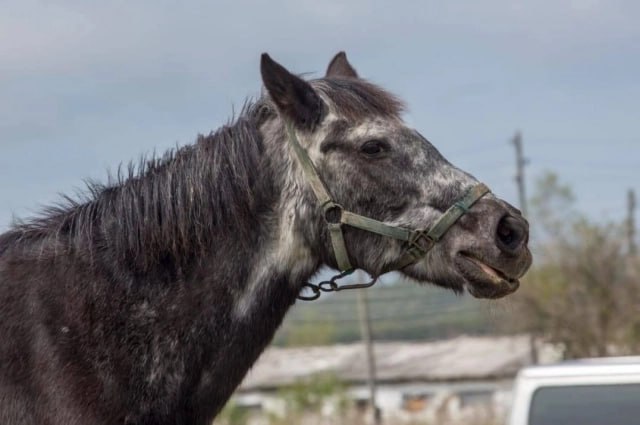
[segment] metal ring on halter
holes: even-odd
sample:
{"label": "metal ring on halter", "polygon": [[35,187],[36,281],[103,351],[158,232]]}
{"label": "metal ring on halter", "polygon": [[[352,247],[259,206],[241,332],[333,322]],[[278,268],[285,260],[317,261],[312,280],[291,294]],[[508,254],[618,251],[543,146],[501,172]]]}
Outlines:
{"label": "metal ring on halter", "polygon": [[341,205],[332,201],[329,201],[322,206],[323,211],[324,215],[323,218],[327,224],[340,224],[341,222],[342,216],[344,209]]}

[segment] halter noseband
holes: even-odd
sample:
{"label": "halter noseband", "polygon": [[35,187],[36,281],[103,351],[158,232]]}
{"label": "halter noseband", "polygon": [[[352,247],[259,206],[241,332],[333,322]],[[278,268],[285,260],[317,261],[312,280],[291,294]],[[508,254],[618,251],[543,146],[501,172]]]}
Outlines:
{"label": "halter noseband", "polygon": [[323,210],[324,218],[327,224],[336,261],[339,268],[343,275],[354,269],[350,261],[343,234],[342,226],[346,225],[377,234],[406,242],[405,252],[396,264],[384,270],[384,273],[394,270],[400,270],[416,262],[424,257],[427,253],[456,222],[463,215],[468,212],[472,205],[490,191],[485,184],[479,183],[469,189],[465,195],[448,208],[429,230],[413,230],[398,226],[392,226],[376,220],[344,210],[340,204],[336,203],[320,176],[307,152],[299,142],[292,124],[287,121],[286,126],[289,141],[295,152],[298,161],[310,186],[314,193],[319,207]]}

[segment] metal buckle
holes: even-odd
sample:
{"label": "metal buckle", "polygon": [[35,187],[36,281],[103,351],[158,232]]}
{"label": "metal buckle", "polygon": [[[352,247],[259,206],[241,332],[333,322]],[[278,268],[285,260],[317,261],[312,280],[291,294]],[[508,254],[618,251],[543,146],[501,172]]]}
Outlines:
{"label": "metal buckle", "polygon": [[[423,257],[429,251],[433,248],[437,241],[435,240],[429,235],[427,230],[423,230],[415,233],[415,237],[411,238],[408,242],[407,252],[415,258],[416,260]],[[423,247],[420,243],[421,240],[426,240],[426,247]]]}

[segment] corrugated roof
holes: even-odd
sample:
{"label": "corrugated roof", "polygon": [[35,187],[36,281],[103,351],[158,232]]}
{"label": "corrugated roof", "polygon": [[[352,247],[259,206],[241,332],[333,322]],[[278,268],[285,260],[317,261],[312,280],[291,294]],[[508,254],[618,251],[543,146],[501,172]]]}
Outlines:
{"label": "corrugated roof", "polygon": [[[377,342],[374,347],[379,382],[474,380],[514,376],[519,369],[530,364],[530,351],[529,338],[524,336],[479,337],[462,336],[453,339],[433,342]],[[266,350],[240,386],[240,390],[278,387],[318,373],[332,373],[348,382],[362,382],[366,380],[366,366],[364,345],[360,344],[314,347],[286,348],[272,347]]]}

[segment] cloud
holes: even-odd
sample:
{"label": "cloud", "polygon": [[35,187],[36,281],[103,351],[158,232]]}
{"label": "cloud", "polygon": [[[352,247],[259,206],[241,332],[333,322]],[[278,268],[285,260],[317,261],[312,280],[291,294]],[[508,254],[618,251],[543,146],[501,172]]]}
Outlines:
{"label": "cloud", "polygon": [[478,44],[522,57],[551,58],[556,60],[609,48],[613,45],[639,39],[640,30],[634,17],[640,12],[640,3],[629,0],[516,1],[504,0],[449,2],[415,0],[391,2],[379,0],[346,2],[335,0],[300,0],[191,2],[187,3],[164,0],[91,2],[69,1],[50,2],[23,0],[7,2],[0,17],[0,54],[4,73],[47,72],[74,72],[106,66],[132,71],[147,71],[156,66],[179,67],[195,72],[204,67],[213,72],[221,72],[223,62],[240,57],[254,56],[262,49],[270,48],[283,53],[312,56],[320,46],[345,44],[371,50],[386,42],[413,45],[447,44],[461,40],[470,45]]}

